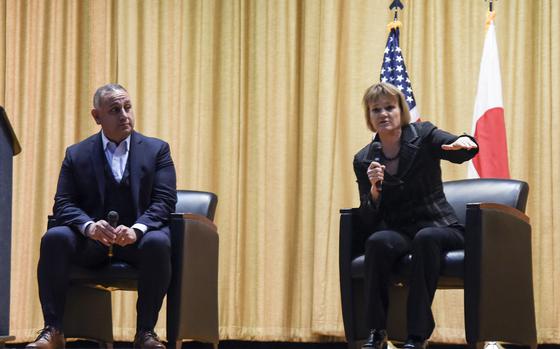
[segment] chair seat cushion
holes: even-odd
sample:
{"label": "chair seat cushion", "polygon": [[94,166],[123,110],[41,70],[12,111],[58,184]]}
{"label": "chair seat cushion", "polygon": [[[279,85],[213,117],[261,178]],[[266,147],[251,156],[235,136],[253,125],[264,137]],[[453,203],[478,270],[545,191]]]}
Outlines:
{"label": "chair seat cushion", "polygon": [[85,285],[110,289],[133,290],[137,289],[138,270],[136,268],[125,262],[119,261],[111,261],[113,262],[90,268],[87,268],[79,266],[73,266],[70,272],[70,284],[76,284]]}
{"label": "chair seat cushion", "polygon": [[[438,288],[463,288],[464,268],[464,250],[454,250],[446,253],[442,261],[442,268],[438,284]],[[398,262],[393,266],[392,281],[393,283],[406,285],[408,282],[409,276],[411,272],[412,260],[412,256],[408,254],[398,260]],[[353,259],[352,264],[352,277],[357,279],[364,277],[364,255],[361,255]]]}

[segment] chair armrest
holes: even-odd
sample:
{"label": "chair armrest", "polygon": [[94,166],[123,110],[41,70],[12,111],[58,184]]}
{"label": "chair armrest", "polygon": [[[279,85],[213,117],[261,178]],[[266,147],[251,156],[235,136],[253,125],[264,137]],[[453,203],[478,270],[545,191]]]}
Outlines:
{"label": "chair armrest", "polygon": [[189,213],[172,213],[171,216],[173,218],[180,218],[189,220],[198,221],[204,223],[208,225],[217,233],[217,227],[212,220],[211,220],[205,216],[199,214]]}
{"label": "chair armrest", "polygon": [[528,225],[530,222],[530,218],[526,214],[519,210],[510,206],[505,205],[497,203],[467,203],[467,209],[470,208],[477,209],[479,208],[483,210],[491,210],[501,212],[502,214],[514,217],[527,223]]}
{"label": "chair armrest", "polygon": [[204,216],[196,214],[172,214],[170,221],[172,252],[172,277],[168,293],[167,307],[168,339],[187,338],[206,341],[211,337],[216,344],[218,340],[218,288],[218,270],[219,238],[216,226],[213,222]]}
{"label": "chair armrest", "polygon": [[[532,267],[531,227],[527,216],[519,210],[505,205],[490,203],[467,204],[465,241],[465,308],[470,310],[465,315],[467,341],[478,340],[486,335],[485,329],[496,323],[503,323],[502,318],[527,319],[534,318]],[[515,333],[520,336],[526,336],[528,331],[535,330],[528,328],[514,328],[503,333]],[[509,337],[508,341],[516,342],[515,338]]]}

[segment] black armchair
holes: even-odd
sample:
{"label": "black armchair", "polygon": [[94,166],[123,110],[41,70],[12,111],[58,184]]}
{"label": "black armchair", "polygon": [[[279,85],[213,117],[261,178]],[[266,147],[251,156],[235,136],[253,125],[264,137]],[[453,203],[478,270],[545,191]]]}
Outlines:
{"label": "black armchair", "polygon": [[[179,190],[177,196],[176,213],[172,214],[170,224],[172,243],[172,277],[167,296],[167,330],[168,348],[181,348],[182,339],[192,339],[212,343],[216,349],[219,340],[218,325],[218,295],[217,291],[219,238],[213,220],[217,202],[217,195],[207,192]],[[69,289],[65,308],[64,323],[64,330],[67,338],[81,338],[94,340],[111,349],[113,345],[113,331],[111,305],[111,290],[137,290],[138,271],[125,262],[114,261],[100,268],[88,268],[74,267],[71,272]],[[53,222],[49,219],[49,228]]]}
{"label": "black armchair", "polygon": [[[445,182],[444,189],[447,199],[454,209],[461,223],[465,224],[465,250],[448,251],[444,258],[438,288],[447,289],[464,288],[465,331],[467,343],[472,346],[480,346],[483,341],[500,341],[528,345],[535,349],[537,344],[532,279],[531,231],[528,217],[524,214],[528,193],[528,185],[523,181],[496,179],[471,179]],[[357,208],[341,209],[339,259],[342,309],[345,333],[350,348],[356,347],[368,337],[369,329],[365,328],[364,268],[363,243],[359,237],[369,229],[361,225]],[[411,256],[407,255],[398,262],[393,271],[388,319],[388,334],[392,340],[401,341],[406,339],[406,318],[407,276],[410,272]]]}

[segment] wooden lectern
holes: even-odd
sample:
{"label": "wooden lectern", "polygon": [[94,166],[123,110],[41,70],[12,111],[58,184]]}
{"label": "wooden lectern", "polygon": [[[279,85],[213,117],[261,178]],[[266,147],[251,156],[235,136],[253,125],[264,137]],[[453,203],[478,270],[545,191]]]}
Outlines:
{"label": "wooden lectern", "polygon": [[12,196],[13,156],[21,152],[21,148],[5,112],[4,108],[0,105],[0,310],[0,348],[5,348],[5,342],[16,339],[9,335],[10,303],[10,282],[11,260],[11,237],[12,215]]}

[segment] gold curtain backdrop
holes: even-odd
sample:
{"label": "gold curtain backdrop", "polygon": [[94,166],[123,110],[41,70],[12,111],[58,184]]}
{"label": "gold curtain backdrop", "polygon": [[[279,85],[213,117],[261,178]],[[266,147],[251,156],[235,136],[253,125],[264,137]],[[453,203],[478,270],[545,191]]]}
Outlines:
{"label": "gold curtain backdrop", "polygon": [[[4,105],[24,151],[14,159],[11,332],[20,341],[30,341],[42,324],[36,277],[40,239],[46,228],[46,217],[51,211],[58,173],[66,147],[99,130],[89,114],[94,89],[107,82],[119,82],[129,89],[137,115],[137,131],[169,141],[177,170],[179,188],[212,191],[220,195],[216,219],[220,234],[219,301],[221,339],[308,341],[343,340],[338,277],[338,209],[359,204],[352,164],[353,154],[370,140],[360,104],[364,89],[377,81],[387,35],[386,24],[393,18],[386,1],[362,0],[190,0],[179,1],[43,0],[0,0],[0,105]],[[511,177],[527,181],[531,188],[527,211],[533,226],[533,263],[539,343],[560,343],[560,232],[559,215],[560,141],[558,136],[560,108],[560,2],[553,0],[510,0],[495,2],[497,36],[500,53]],[[481,1],[407,0],[402,14],[401,44],[422,118],[456,134],[470,132],[488,2]],[[437,325],[433,341],[464,342],[462,291],[438,291],[434,305]],[[114,307],[116,340],[132,340],[135,323],[135,292],[115,292]],[[443,165],[446,180],[466,178],[466,166]],[[165,337],[165,309],[155,330]]]}

